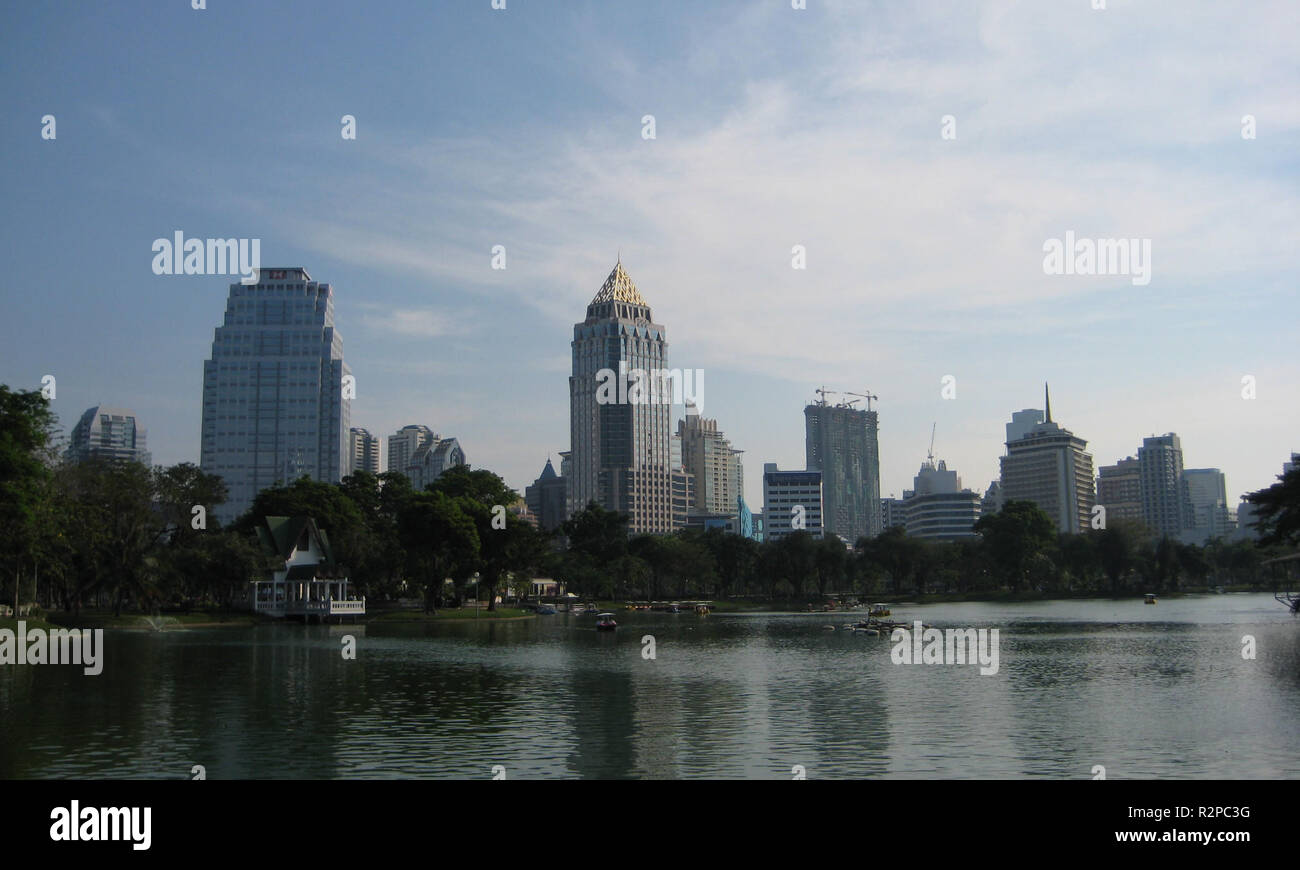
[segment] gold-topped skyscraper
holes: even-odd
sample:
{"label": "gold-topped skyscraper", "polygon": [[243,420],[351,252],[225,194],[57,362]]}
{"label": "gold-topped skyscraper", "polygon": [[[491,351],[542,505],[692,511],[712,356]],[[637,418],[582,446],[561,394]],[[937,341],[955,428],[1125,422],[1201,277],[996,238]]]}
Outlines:
{"label": "gold-topped skyscraper", "polygon": [[[648,375],[665,369],[667,344],[664,327],[654,322],[651,309],[623,267],[620,259],[588,306],[585,320],[574,325],[570,387],[571,423],[571,452],[567,499],[570,516],[594,502],[609,510],[628,514],[630,533],[667,533],[673,530],[671,446],[671,399],[656,391],[649,401],[637,401],[628,384],[640,371]],[[611,374],[616,381],[610,390]]]}

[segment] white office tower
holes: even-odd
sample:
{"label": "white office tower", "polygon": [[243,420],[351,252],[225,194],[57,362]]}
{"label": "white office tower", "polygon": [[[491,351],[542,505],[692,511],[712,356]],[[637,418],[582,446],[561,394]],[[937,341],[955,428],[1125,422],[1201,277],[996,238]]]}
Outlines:
{"label": "white office tower", "polygon": [[257,284],[231,284],[223,324],[215,329],[211,358],[204,363],[201,470],[222,476],[230,495],[214,512],[223,524],[231,521],[249,508],[260,490],[305,476],[327,482],[338,482],[349,471],[351,374],[343,359],[343,341],[334,326],[333,286],[313,281],[303,268],[262,268]]}
{"label": "white office tower", "polygon": [[815,538],[823,538],[823,479],[821,470],[780,471],[775,463],[765,463],[763,480],[764,494],[764,540],[777,541],[799,530],[807,531]]}
{"label": "white office tower", "polygon": [[981,497],[979,493],[963,488],[956,471],[947,469],[945,461],[940,459],[936,465],[932,455],[922,465],[914,480],[914,492],[905,502],[907,532],[909,536],[942,540],[954,540],[977,537],[974,526],[981,516]]}

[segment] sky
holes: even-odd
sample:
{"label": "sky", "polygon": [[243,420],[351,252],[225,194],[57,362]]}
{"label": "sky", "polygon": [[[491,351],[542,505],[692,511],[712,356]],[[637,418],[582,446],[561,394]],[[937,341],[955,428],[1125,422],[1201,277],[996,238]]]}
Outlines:
{"label": "sky", "polygon": [[[1054,419],[1086,440],[1097,467],[1136,453],[1144,436],[1177,432],[1187,467],[1221,467],[1230,498],[1270,485],[1300,441],[1299,283],[1300,3],[1246,2],[1041,0],[972,2],[722,2],[531,0],[434,2],[229,0],[99,3],[10,4],[0,34],[1,231],[9,249],[0,285],[0,383],[33,390],[56,375],[55,410],[67,430],[95,403],[129,407],[142,419],[155,463],[198,462],[202,372],[233,279],[222,275],[153,275],[153,241],[181,231],[189,238],[260,238],[263,266],[299,266],[335,288],[335,320],[357,388],[351,422],[383,437],[412,422],[459,439],[473,466],[493,469],[520,492],[569,442],[568,382],[572,329],[619,257],[669,337],[668,365],[705,371],[703,409],[744,453],[746,501],[759,508],[763,462],[804,467],[804,407],[818,388],[878,395],[882,495],[902,495],[930,448],[979,492],[995,479],[1011,412],[1039,407],[1049,381]],[[1072,232],[1076,238],[1149,240],[1150,283],[1125,275],[1046,274],[1044,244]],[[356,117],[356,139],[342,138],[342,116]],[[506,269],[491,268],[495,245],[506,248]],[[55,139],[42,138],[43,116],[55,116]],[[792,268],[794,246],[804,246],[806,268]]]}

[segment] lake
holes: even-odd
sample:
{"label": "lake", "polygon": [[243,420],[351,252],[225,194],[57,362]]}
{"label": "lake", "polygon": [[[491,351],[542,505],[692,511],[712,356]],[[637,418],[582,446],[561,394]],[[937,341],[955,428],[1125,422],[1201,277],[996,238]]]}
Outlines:
{"label": "lake", "polygon": [[[975,665],[894,664],[891,639],[843,630],[855,614],[668,614],[619,612],[617,632],[596,632],[594,616],[563,614],[519,621],[357,626],[274,625],[245,628],[105,632],[104,672],[92,678],[73,666],[0,666],[0,778],[189,778],[196,764],[211,778],[492,778],[495,766],[508,778],[791,778],[801,771],[808,778],[1092,778],[1098,764],[1109,778],[1296,778],[1300,767],[1300,622],[1268,594],[1188,596],[1145,607],[1140,599],[893,606],[893,619],[936,626],[999,629],[999,670],[985,677]],[[356,660],[341,656],[343,635],[356,637]],[[1244,635],[1254,637],[1256,658],[1242,658]],[[653,635],[655,659],[642,656],[644,635]]]}

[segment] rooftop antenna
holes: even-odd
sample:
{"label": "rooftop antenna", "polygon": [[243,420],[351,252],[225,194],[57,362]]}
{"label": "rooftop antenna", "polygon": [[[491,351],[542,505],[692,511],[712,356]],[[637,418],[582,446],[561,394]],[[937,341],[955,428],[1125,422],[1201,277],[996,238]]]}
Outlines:
{"label": "rooftop antenna", "polygon": [[1045,422],[1049,423],[1052,422],[1050,410],[1050,395],[1047,382],[1045,380],[1045,411],[1046,417]]}

